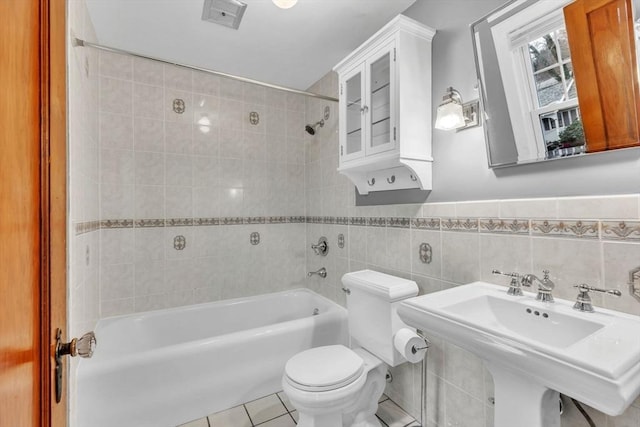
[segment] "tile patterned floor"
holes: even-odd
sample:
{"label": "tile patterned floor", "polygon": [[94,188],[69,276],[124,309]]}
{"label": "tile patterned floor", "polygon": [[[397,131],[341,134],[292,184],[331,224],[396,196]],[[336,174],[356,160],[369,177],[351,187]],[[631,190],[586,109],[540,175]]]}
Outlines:
{"label": "tile patterned floor", "polygon": [[[295,427],[298,419],[297,412],[283,392],[279,392],[212,415],[184,424],[178,427]],[[383,427],[419,427],[420,424],[384,394],[379,402],[377,416]]]}

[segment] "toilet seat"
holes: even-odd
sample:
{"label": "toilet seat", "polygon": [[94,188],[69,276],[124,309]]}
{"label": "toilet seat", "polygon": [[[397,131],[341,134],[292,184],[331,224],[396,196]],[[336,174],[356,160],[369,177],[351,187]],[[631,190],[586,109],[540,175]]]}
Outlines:
{"label": "toilet seat", "polygon": [[285,367],[285,378],[290,385],[300,390],[313,392],[330,391],[344,387],[354,382],[364,374],[364,360],[356,353],[343,345],[332,345],[309,349],[294,356],[288,361]]}

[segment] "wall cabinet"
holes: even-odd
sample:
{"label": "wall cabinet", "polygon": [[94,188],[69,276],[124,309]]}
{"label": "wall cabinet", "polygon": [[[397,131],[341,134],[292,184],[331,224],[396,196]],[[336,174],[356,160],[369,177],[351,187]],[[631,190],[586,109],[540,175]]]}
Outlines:
{"label": "wall cabinet", "polygon": [[376,191],[415,188],[430,190],[432,185],[431,173],[432,159],[431,152],[431,42],[436,31],[400,14],[337,65],[333,68],[339,75],[339,121],[340,135],[338,171],[351,179],[361,195]]}

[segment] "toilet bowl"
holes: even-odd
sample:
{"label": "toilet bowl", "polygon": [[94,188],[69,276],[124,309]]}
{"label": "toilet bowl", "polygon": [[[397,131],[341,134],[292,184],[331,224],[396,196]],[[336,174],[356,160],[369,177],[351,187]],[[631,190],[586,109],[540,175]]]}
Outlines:
{"label": "toilet bowl", "polygon": [[397,316],[396,307],[401,300],[417,295],[418,289],[416,282],[369,270],[345,274],[341,280],[348,291],[347,301],[349,328],[352,348],[339,345],[316,347],[294,355],[286,364],[282,382],[283,390],[299,414],[298,427],[381,427],[375,415],[379,401],[386,384],[386,372],[390,366],[396,366],[407,361],[393,346],[393,336],[401,328],[408,327]]}
{"label": "toilet bowl", "polygon": [[334,345],[314,348],[295,355],[287,363],[283,380],[283,390],[292,404],[299,412],[298,427],[337,427],[341,426],[374,427],[381,427],[376,417],[377,403],[384,390],[387,367],[384,363],[363,349],[352,350],[342,345]]}

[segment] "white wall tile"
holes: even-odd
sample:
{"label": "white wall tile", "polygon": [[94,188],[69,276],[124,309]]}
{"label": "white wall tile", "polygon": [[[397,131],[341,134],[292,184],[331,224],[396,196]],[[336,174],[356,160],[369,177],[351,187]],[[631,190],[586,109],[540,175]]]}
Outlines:
{"label": "white wall tile", "polygon": [[132,80],[133,76],[133,61],[132,56],[103,51],[99,51],[99,72],[101,76],[114,78],[124,80]]}
{"label": "white wall tile", "polygon": [[177,153],[188,154],[192,153],[193,139],[193,135],[192,130],[193,126],[189,123],[171,122],[165,122],[165,149],[167,153]]}
{"label": "white wall tile", "polygon": [[134,231],[134,259],[136,263],[148,263],[154,261],[161,261],[165,259],[165,251],[169,251],[170,246],[166,244],[165,233],[165,229],[161,227],[156,228],[136,228]]}
{"label": "white wall tile", "polygon": [[176,186],[167,186],[165,190],[165,214],[167,218],[191,218],[193,215],[192,187]]}
{"label": "white wall tile", "polygon": [[133,122],[131,116],[125,115],[106,113],[102,113],[99,115],[100,119],[100,146],[104,149],[116,149],[131,150],[133,147]]}
{"label": "white wall tile", "polygon": [[126,115],[131,115],[133,111],[133,83],[129,81],[120,80],[104,77],[100,79],[99,100],[99,107],[101,112],[108,113],[114,113]]}
{"label": "white wall tile", "polygon": [[173,154],[166,154],[165,161],[165,174],[166,172],[165,182],[167,186],[182,186],[184,187],[193,185],[193,166],[192,157],[187,155]]}
{"label": "white wall tile", "polygon": [[472,282],[480,279],[479,244],[479,235],[475,233],[455,232],[442,232],[442,279],[462,284]]}
{"label": "white wall tile", "polygon": [[133,135],[135,151],[143,151],[164,152],[164,141],[165,139],[163,121],[161,120],[139,117],[135,117],[134,122],[134,130]]}
{"label": "white wall tile", "polygon": [[134,209],[134,185],[109,184],[103,183],[100,187],[101,194],[100,213],[100,219],[127,219],[133,217]]}
{"label": "white wall tile", "polygon": [[200,94],[206,94],[215,96],[219,96],[220,92],[220,86],[222,78],[212,74],[198,71],[194,71],[192,76],[193,80],[193,91]]}
{"label": "white wall tile", "polygon": [[567,218],[586,219],[590,218],[605,219],[638,219],[640,216],[638,209],[638,195],[623,195],[619,196],[606,196],[584,197],[558,198],[558,214],[560,218]]}
{"label": "white wall tile", "polygon": [[148,152],[136,152],[135,159],[135,183],[139,185],[165,185],[165,157],[164,153]]}
{"label": "white wall tile", "polygon": [[135,83],[134,85],[133,108],[135,117],[143,117],[161,120],[164,116],[163,104],[164,96],[164,92],[162,87],[152,86],[139,83]]}
{"label": "white wall tile", "polygon": [[100,182],[104,184],[117,184],[121,185],[132,184],[134,183],[134,159],[132,150],[110,150],[102,149],[100,153]]}
{"label": "white wall tile", "polygon": [[572,285],[587,283],[591,286],[601,287],[602,283],[601,245],[599,241],[589,240],[554,238],[541,238],[533,237],[532,242],[532,272],[542,278],[542,270],[546,269],[550,271],[550,277],[554,282],[556,286],[553,294],[557,297],[572,300],[577,294]]}
{"label": "white wall tile", "polygon": [[187,68],[168,64],[164,64],[164,83],[165,87],[189,92],[192,91],[192,70]]}
{"label": "white wall tile", "polygon": [[142,58],[135,57],[133,65],[134,69],[134,81],[140,83],[156,86],[163,86],[164,72],[162,63]]}
{"label": "white wall tile", "polygon": [[194,155],[214,156],[219,158],[220,154],[220,129],[216,126],[212,126],[208,128],[208,132],[202,132],[198,126],[194,124],[194,128],[192,132],[193,138],[193,143],[192,150]]}

